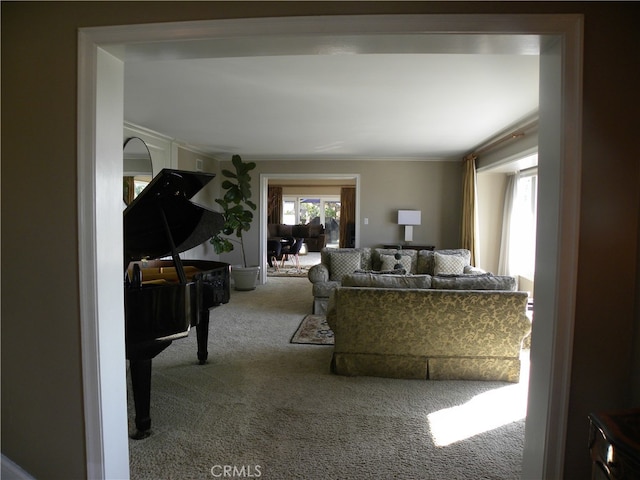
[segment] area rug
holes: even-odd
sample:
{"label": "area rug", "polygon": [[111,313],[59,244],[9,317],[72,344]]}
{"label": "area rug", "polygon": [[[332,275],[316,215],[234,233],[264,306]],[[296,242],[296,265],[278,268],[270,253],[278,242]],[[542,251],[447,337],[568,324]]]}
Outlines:
{"label": "area rug", "polygon": [[334,345],[334,334],[326,322],[326,317],[323,315],[317,315],[309,314],[303,318],[301,323],[291,339],[290,343],[299,344],[330,345]]}
{"label": "area rug", "polygon": [[273,267],[268,267],[267,272],[267,277],[294,277],[298,278],[301,277],[307,278],[309,269],[312,266],[308,265],[301,266],[299,270],[294,267],[290,267],[286,265],[284,267],[280,267],[278,271]]}

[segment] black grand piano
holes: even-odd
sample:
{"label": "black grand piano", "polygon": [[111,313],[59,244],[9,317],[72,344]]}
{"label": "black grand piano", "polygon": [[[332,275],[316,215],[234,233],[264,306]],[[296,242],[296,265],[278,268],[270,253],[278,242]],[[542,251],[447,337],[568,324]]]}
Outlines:
{"label": "black grand piano", "polygon": [[[182,260],[179,254],[204,242],[223,228],[223,215],[191,202],[192,197],[214,178],[214,174],[167,169],[163,169],[129,205],[124,211],[125,318],[126,354],[129,361],[134,402],[136,432],[130,436],[135,439],[146,438],[150,433],[151,360],[171,344],[173,340],[187,336],[191,327],[195,325],[197,332],[197,357],[200,364],[205,363],[208,355],[207,344],[210,307],[229,302],[229,263],[200,260]],[[158,260],[164,257],[172,257],[172,260]]]}

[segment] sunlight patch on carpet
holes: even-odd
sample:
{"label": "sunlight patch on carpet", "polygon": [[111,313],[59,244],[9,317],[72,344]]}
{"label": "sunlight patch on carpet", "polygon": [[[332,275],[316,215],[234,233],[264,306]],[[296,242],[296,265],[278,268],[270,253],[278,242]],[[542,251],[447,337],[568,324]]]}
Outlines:
{"label": "sunlight patch on carpet", "polygon": [[437,411],[427,416],[434,444],[439,447],[444,447],[525,418],[527,401],[527,388],[520,383],[499,388],[477,395],[465,404]]}

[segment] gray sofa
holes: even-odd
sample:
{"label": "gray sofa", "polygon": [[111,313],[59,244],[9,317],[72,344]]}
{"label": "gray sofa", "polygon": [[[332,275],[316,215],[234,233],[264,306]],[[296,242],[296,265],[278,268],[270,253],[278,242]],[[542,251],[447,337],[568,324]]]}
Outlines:
{"label": "gray sofa", "polygon": [[470,265],[470,251],[465,249],[427,250],[407,250],[372,248],[325,248],[321,250],[321,263],[309,269],[308,278],[313,285],[312,290],[314,298],[313,313],[325,315],[331,292],[341,286],[352,286],[398,288],[421,288],[475,290],[517,290],[515,277],[496,276]]}

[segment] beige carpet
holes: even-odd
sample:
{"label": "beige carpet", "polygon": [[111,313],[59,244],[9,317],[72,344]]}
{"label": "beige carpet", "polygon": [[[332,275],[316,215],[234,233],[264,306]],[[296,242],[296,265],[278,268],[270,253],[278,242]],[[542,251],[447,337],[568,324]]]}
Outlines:
{"label": "beige carpet", "polygon": [[[275,278],[249,292],[232,291],[231,302],[212,311],[208,364],[197,366],[195,330],[186,339],[178,340],[153,360],[152,407],[152,436],[142,441],[130,441],[131,479],[196,479],[219,478],[223,468],[237,476],[279,480],[296,479],[317,480],[392,479],[448,480],[463,479],[518,479],[521,468],[526,402],[526,383],[512,384],[497,382],[425,381],[336,376],[329,372],[332,346],[290,344],[291,336],[312,306],[311,285],[307,279]],[[129,419],[133,421],[133,407],[129,399]]]}

